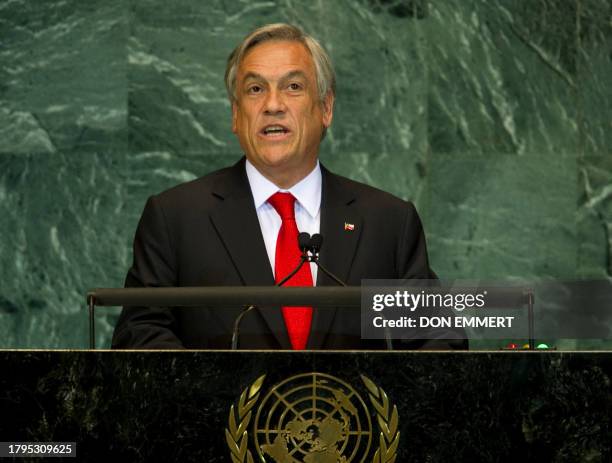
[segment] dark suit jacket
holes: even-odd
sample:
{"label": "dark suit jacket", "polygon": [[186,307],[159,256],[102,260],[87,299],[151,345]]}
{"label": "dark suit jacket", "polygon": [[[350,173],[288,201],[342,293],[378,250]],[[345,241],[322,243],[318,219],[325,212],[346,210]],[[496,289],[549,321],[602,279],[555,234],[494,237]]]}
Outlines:
{"label": "dark suit jacket", "polygon": [[[125,282],[125,287],[274,285],[274,278],[265,247],[246,173],[243,159],[236,164],[149,198],[139,223],[134,242],[134,260]],[[319,262],[350,285],[360,285],[362,279],[427,278],[431,276],[421,222],[413,205],[384,192],[336,175],[322,167],[321,233],[324,239]],[[240,311],[184,308],[180,309],[156,309],[141,307],[125,307],[122,312],[113,336],[112,348],[182,348],[229,349],[233,322]],[[385,341],[361,340],[359,312],[315,308],[307,349],[385,349]],[[273,308],[252,311],[242,320],[239,343],[242,349],[291,349],[280,309]],[[336,285],[320,270],[317,277],[317,286]],[[345,231],[344,223],[354,224],[354,231]],[[415,348],[423,346],[418,342],[402,347]],[[445,343],[438,345],[432,347],[450,347]]]}

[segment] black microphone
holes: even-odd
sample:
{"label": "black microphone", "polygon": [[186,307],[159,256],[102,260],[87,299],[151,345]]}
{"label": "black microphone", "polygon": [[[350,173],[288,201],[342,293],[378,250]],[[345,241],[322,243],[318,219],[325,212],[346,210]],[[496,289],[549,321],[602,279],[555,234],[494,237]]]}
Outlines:
{"label": "black microphone", "polygon": [[312,240],[311,236],[306,232],[302,232],[298,234],[298,246],[300,250],[301,250],[303,255],[307,253],[307,251],[309,251],[311,246]]}
{"label": "black microphone", "polygon": [[321,234],[317,233],[312,235],[310,239],[310,249],[313,254],[318,255],[320,251],[323,242],[323,238]]}

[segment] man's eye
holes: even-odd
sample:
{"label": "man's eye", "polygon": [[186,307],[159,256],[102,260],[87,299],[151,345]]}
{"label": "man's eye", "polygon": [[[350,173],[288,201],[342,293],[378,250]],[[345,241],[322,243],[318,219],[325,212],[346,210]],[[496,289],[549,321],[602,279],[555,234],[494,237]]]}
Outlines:
{"label": "man's eye", "polygon": [[248,88],[248,93],[254,94],[261,93],[262,89],[262,87],[255,85],[252,86]]}
{"label": "man's eye", "polygon": [[288,87],[289,87],[290,90],[296,91],[301,89],[303,87],[300,84],[296,83],[290,83]]}

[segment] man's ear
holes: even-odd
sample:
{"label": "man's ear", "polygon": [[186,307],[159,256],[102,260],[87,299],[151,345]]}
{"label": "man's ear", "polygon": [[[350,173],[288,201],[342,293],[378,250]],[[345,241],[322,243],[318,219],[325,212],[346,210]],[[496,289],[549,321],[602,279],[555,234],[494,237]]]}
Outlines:
{"label": "man's ear", "polygon": [[237,104],[238,103],[234,102],[232,104],[232,132],[235,133],[237,132],[237,110],[238,112]]}
{"label": "man's ear", "polygon": [[333,117],[333,110],[335,99],[334,93],[330,91],[326,95],[322,105],[323,119],[323,124],[326,129],[331,125]]}

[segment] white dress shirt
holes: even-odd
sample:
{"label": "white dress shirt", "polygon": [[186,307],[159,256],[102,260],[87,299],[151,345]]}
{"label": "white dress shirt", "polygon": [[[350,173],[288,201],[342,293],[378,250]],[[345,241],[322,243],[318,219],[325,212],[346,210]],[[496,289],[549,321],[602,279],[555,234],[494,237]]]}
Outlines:
{"label": "white dress shirt", "polygon": [[[282,220],[272,205],[266,201],[277,192],[289,192],[296,198],[295,207],[295,214],[296,222],[299,232],[306,232],[312,235],[320,232],[320,211],[322,184],[322,176],[320,166],[318,161],[312,172],[294,186],[287,190],[281,189],[262,175],[250,162],[246,159],[246,171],[265,245],[273,273],[275,268],[275,261],[276,243]],[[313,285],[316,285],[317,269],[315,263],[310,263]]]}

